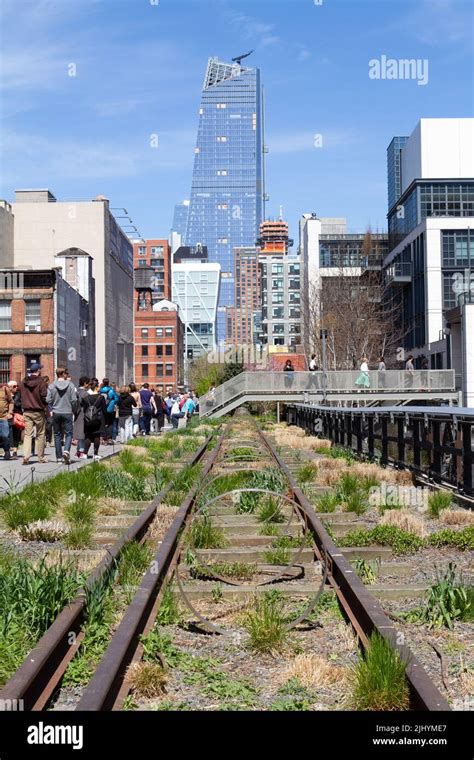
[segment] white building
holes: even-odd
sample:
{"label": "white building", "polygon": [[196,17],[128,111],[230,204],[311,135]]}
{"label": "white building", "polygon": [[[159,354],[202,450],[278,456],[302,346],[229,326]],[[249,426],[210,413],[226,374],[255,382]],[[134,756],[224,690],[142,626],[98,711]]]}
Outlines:
{"label": "white building", "polygon": [[400,195],[388,212],[389,252],[384,261],[385,279],[398,294],[405,353],[412,353],[419,364],[426,358],[431,369],[454,368],[465,406],[474,406],[474,357],[473,353],[474,313],[474,119],[421,119],[400,151],[399,172]]}
{"label": "white building", "polygon": [[179,307],[181,316],[185,326],[185,360],[193,359],[216,348],[216,321],[221,269],[220,264],[214,263],[197,263],[189,261],[172,265],[172,299]]}
{"label": "white building", "polygon": [[13,210],[15,220],[14,229],[14,267],[47,268],[65,264],[58,255],[71,248],[78,248],[92,257],[95,283],[96,365],[97,376],[101,379],[106,376],[120,384],[130,381],[133,376],[133,246],[110,212],[108,200],[101,195],[91,201],[70,201],[60,202],[47,190],[18,190],[15,195]]}

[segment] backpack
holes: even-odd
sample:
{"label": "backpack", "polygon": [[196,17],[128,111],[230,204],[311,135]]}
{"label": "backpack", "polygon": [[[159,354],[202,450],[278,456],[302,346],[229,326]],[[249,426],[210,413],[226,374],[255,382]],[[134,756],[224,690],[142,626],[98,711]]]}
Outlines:
{"label": "backpack", "polygon": [[97,423],[101,422],[102,416],[101,411],[97,405],[97,399],[93,404],[89,401],[88,405],[84,411],[84,421],[86,425],[92,426]]}
{"label": "backpack", "polygon": [[175,401],[173,404],[171,411],[171,414],[174,415],[179,415],[180,413],[180,409],[178,401]]}

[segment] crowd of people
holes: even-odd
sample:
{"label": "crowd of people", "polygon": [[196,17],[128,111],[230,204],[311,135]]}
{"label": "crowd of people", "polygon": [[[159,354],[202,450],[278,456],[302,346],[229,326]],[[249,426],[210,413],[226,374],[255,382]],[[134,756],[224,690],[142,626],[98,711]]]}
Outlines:
{"label": "crowd of people", "polygon": [[76,444],[76,458],[101,460],[100,445],[110,445],[118,439],[122,444],[140,435],[160,434],[166,422],[176,429],[181,419],[189,419],[199,408],[199,402],[194,392],[178,393],[168,392],[164,397],[148,382],[139,387],[134,383],[119,387],[105,377],[100,384],[99,379],[82,376],[76,388],[66,368],[57,368],[55,382],[41,374],[42,366],[32,362],[26,377],[19,384],[13,380],[0,387],[0,446],[4,451],[4,460],[17,459],[22,444],[23,464],[28,465],[33,454],[41,464],[49,461],[45,455],[46,444],[54,444],[56,461],[66,464],[71,463],[71,447]]}

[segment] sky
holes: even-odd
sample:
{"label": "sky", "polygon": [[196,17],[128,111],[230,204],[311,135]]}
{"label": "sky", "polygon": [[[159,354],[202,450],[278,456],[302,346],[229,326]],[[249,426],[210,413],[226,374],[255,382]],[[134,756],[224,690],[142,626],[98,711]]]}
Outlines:
{"label": "sky", "polygon": [[[386,230],[386,149],[393,135],[409,135],[421,117],[464,117],[473,116],[473,6],[469,0],[197,0],[0,0],[0,198],[13,201],[16,188],[49,188],[59,200],[86,200],[105,194],[113,208],[125,207],[144,238],[168,237],[175,203],[189,197],[201,90],[208,57],[217,56],[225,61],[253,49],[255,53],[243,63],[259,67],[265,88],[266,118],[268,218],[278,217],[281,207],[296,241],[300,214],[314,211],[320,216],[346,216],[350,231]],[[428,60],[427,76],[416,79],[373,79],[369,75],[373,61],[382,58]]]}

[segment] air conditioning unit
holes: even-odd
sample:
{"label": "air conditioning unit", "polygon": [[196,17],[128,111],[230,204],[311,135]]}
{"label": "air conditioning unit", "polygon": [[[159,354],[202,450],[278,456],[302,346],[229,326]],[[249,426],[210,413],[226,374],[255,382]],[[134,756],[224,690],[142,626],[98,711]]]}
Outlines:
{"label": "air conditioning unit", "polygon": [[33,325],[30,325],[26,326],[26,331],[29,332],[41,332],[41,327],[39,326]]}

